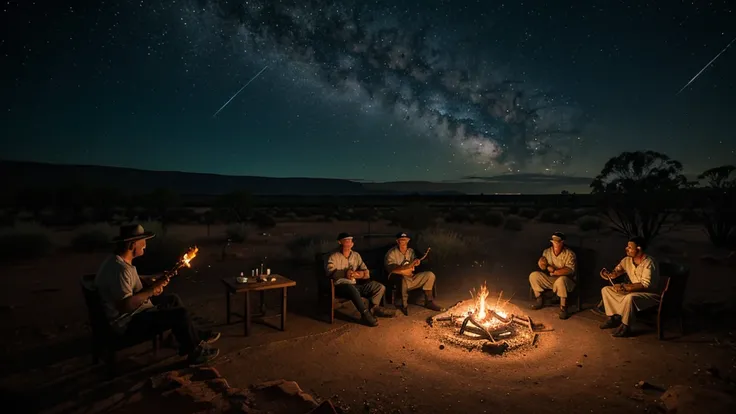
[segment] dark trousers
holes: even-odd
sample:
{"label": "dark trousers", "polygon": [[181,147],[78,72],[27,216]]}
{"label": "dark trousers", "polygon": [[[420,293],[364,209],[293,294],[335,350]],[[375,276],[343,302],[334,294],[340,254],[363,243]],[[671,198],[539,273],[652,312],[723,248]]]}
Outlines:
{"label": "dark trousers", "polygon": [[187,310],[178,295],[173,294],[167,295],[151,296],[151,301],[155,308],[139,313],[133,316],[126,330],[125,335],[144,336],[150,336],[170,329],[179,345],[179,351],[180,355],[186,355],[192,352],[200,344],[199,332],[194,326]]}
{"label": "dark trousers", "polygon": [[335,285],[335,294],[336,296],[348,299],[352,302],[361,315],[367,310],[362,300],[363,297],[368,298],[372,307],[380,305],[383,296],[385,292],[385,286],[379,282],[373,281],[369,281],[365,283],[359,283],[354,285],[350,284],[341,284]]}

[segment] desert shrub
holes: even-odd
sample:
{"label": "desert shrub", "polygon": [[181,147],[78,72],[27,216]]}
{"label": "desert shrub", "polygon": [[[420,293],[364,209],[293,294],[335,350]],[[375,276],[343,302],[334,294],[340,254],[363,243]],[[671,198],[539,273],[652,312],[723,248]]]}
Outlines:
{"label": "desert shrub", "polygon": [[434,264],[449,264],[451,261],[471,256],[479,252],[481,245],[477,238],[466,237],[459,233],[447,229],[439,228],[435,228],[421,234],[418,239],[417,244],[418,251],[425,251],[427,247],[431,247],[430,262]]}
{"label": "desert shrub", "polygon": [[256,212],[252,218],[252,222],[260,229],[270,229],[276,226],[276,221],[270,216],[264,213],[260,212]]}
{"label": "desert shrub", "polygon": [[229,241],[236,243],[240,243],[244,242],[247,238],[247,227],[243,224],[234,224],[227,227],[226,232],[226,236]]}
{"label": "desert shrub", "polygon": [[509,206],[505,213],[507,214],[505,215],[518,215],[521,209],[520,207],[516,205],[511,205],[513,206]]}
{"label": "desert shrub", "polygon": [[166,220],[170,223],[185,224],[199,221],[199,218],[197,214],[193,209],[189,208],[179,207],[169,209],[165,212]]}
{"label": "desert shrub", "polygon": [[396,211],[391,217],[391,224],[409,230],[417,232],[421,231],[433,226],[435,223],[435,216],[431,209],[427,206],[422,204],[416,204]]}
{"label": "desert shrub", "polygon": [[299,216],[293,211],[289,211],[284,214],[284,219],[287,221],[298,221]]}
{"label": "desert shrub", "polygon": [[0,235],[0,260],[28,260],[37,259],[49,255],[53,250],[53,245],[47,234],[42,232],[29,233],[21,232],[10,232]]}
{"label": "desert shrub", "polygon": [[505,221],[504,223],[504,227],[503,228],[507,230],[517,231],[521,231],[523,228],[523,221],[520,217],[516,216],[508,216]]}
{"label": "desert shrub", "polygon": [[538,213],[536,209],[530,208],[520,208],[518,214],[520,216],[529,219],[533,219],[536,217]]}
{"label": "desert shrub", "polygon": [[581,231],[590,231],[595,230],[597,231],[601,229],[603,225],[603,222],[600,217],[592,215],[587,215],[578,219],[577,222],[578,226]]}
{"label": "desert shrub", "polygon": [[559,209],[555,208],[549,208],[541,211],[539,217],[539,221],[546,223],[563,224],[567,224],[573,221],[575,216],[574,211],[568,208]]}
{"label": "desert shrub", "polygon": [[71,247],[74,251],[81,252],[90,252],[99,251],[107,249],[111,249],[111,239],[108,233],[98,230],[92,230],[90,231],[78,232],[71,241]]}
{"label": "desert shrub", "polygon": [[473,221],[473,217],[471,213],[465,208],[452,208],[445,216],[445,221],[449,223],[455,222],[456,223],[461,223],[465,222],[472,223]]}
{"label": "desert shrub", "polygon": [[598,216],[599,211],[595,208],[591,208],[589,207],[587,208],[577,208],[573,210],[573,213],[575,217],[580,218],[586,216]]}
{"label": "desert shrub", "polygon": [[504,223],[504,216],[501,212],[495,211],[489,211],[484,217],[483,215],[483,223],[490,226],[497,227]]}
{"label": "desert shrub", "polygon": [[186,251],[189,245],[184,241],[170,237],[162,236],[148,240],[144,255],[135,259],[135,264],[140,274],[151,274],[160,273],[173,267],[179,259]]}
{"label": "desert shrub", "polygon": [[300,237],[293,240],[287,244],[287,247],[293,260],[300,262],[311,262],[317,253],[326,253],[337,248],[337,242],[332,238],[321,236],[308,236],[306,237]]}

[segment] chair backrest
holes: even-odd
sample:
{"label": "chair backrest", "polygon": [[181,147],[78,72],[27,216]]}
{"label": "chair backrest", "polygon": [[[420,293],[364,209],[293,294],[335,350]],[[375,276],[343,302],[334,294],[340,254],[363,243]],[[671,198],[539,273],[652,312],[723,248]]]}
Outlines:
{"label": "chair backrest", "polygon": [[663,262],[659,264],[660,268],[660,276],[667,279],[661,294],[662,309],[673,309],[677,310],[681,309],[684,299],[688,278],[690,273],[688,268],[680,264],[668,262]]}
{"label": "chair backrest", "polygon": [[326,275],[325,270],[325,265],[327,258],[327,253],[317,253],[314,255],[313,270],[313,275],[318,285],[318,289],[322,290],[329,287],[329,280]]}
{"label": "chair backrest", "polygon": [[111,332],[110,326],[107,320],[102,302],[98,292],[94,284],[95,275],[93,274],[83,275],[80,281],[82,292],[84,297],[88,312],[90,327],[94,335],[105,335]]}

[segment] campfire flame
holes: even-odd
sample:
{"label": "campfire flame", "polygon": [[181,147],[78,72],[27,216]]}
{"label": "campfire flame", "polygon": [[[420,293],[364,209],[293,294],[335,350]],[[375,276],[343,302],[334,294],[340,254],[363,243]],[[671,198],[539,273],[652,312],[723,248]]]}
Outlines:
{"label": "campfire flame", "polygon": [[500,324],[502,321],[497,320],[496,315],[500,316],[502,318],[507,318],[508,314],[502,310],[507,301],[501,304],[501,299],[503,292],[500,293],[496,305],[492,308],[487,304],[486,300],[489,295],[489,292],[485,281],[481,286],[479,290],[470,290],[471,296],[474,300],[473,304],[469,306],[464,315],[460,315],[460,320],[470,315],[474,315],[475,319],[487,328]]}
{"label": "campfire flame", "polygon": [[478,319],[482,320],[486,318],[486,299],[489,293],[487,288],[486,281],[481,286],[481,287],[476,296],[475,311],[475,315],[476,313]]}

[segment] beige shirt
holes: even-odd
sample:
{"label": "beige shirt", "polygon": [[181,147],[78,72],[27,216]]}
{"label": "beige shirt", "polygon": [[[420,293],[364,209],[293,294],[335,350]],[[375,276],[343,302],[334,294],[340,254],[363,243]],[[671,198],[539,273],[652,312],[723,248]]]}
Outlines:
{"label": "beige shirt", "polygon": [[649,291],[655,293],[659,293],[659,284],[660,280],[659,275],[659,270],[654,259],[651,256],[647,255],[638,266],[634,262],[632,257],[624,257],[614,270],[614,272],[618,272],[622,271],[627,274],[631,283],[640,283]]}
{"label": "beige shirt", "polygon": [[564,268],[569,268],[572,272],[568,277],[574,278],[576,271],[576,255],[572,250],[566,247],[563,248],[559,255],[555,255],[553,247],[549,247],[543,251],[542,256],[547,260],[548,264],[557,269]]}
{"label": "beige shirt", "polygon": [[134,314],[150,309],[154,307],[150,300],[146,300],[137,309],[130,313],[121,314],[117,307],[117,303],[141,291],[143,288],[142,282],[138,274],[135,266],[127,263],[119,256],[111,256],[102,263],[96,275],[94,283],[97,289],[102,302],[106,316],[113,328],[119,331],[124,331]]}
{"label": "beige shirt", "polygon": [[347,258],[341,250],[337,250],[328,257],[325,268],[326,275],[337,282],[343,280],[347,280],[347,270],[368,271],[368,269],[359,253],[351,250]]}
{"label": "beige shirt", "polygon": [[384,260],[384,267],[388,273],[392,272],[397,267],[413,262],[417,258],[415,253],[412,248],[408,248],[405,254],[401,252],[398,246],[395,246],[386,253]]}

